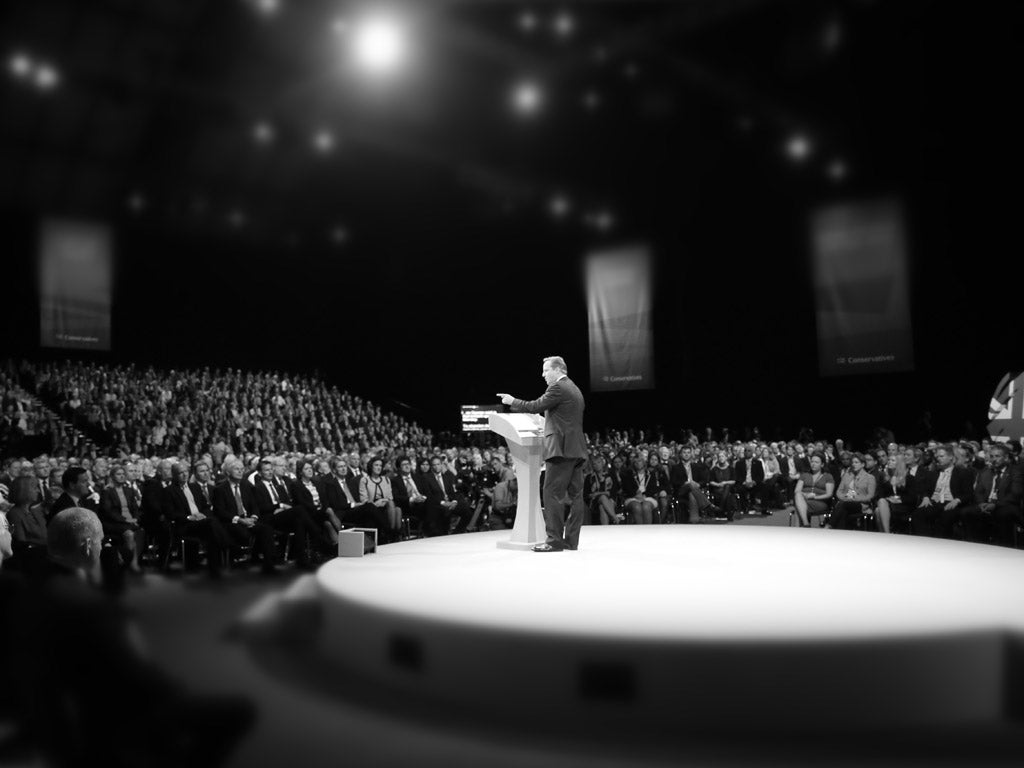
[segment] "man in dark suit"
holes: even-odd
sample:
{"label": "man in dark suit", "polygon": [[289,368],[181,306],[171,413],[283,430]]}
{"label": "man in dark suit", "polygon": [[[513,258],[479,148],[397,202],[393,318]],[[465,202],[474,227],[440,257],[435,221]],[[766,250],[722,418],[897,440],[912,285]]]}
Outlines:
{"label": "man in dark suit", "polygon": [[931,472],[919,481],[920,499],[918,506],[912,514],[912,530],[915,535],[937,536],[943,538],[951,538],[953,525],[961,508],[970,505],[974,498],[974,472],[968,467],[954,465],[954,455],[951,446],[943,445],[935,449],[936,471]]}
{"label": "man in dark suit", "polygon": [[61,481],[64,491],[55,502],[49,513],[51,519],[65,509],[77,507],[84,508],[98,514],[99,510],[98,505],[90,495],[90,484],[87,470],[81,467],[70,467],[63,473]]}
{"label": "man in dark suit", "polygon": [[244,480],[244,464],[235,457],[224,462],[223,469],[227,478],[217,485],[212,495],[214,513],[230,536],[237,541],[252,541],[254,559],[262,559],[262,569],[265,574],[275,574],[278,559],[274,537],[274,529],[259,519],[257,499],[252,485]]}
{"label": "man in dark suit", "polygon": [[407,457],[402,457],[398,463],[398,473],[392,480],[392,489],[395,503],[402,511],[404,517],[413,517],[421,521],[425,510],[426,496],[417,484],[412,472],[412,461]]}
{"label": "man in dark suit", "polygon": [[752,511],[755,502],[765,509],[764,494],[764,467],[761,461],[755,459],[751,448],[746,448],[743,457],[736,462],[734,469],[736,480],[735,488],[740,501],[741,511]]}
{"label": "man in dark suit", "polygon": [[258,465],[258,474],[255,484],[255,494],[260,521],[278,531],[294,534],[296,559],[300,568],[305,569],[311,567],[309,548],[311,543],[322,551],[330,548],[304,507],[292,504],[291,495],[284,483],[275,477],[273,464],[270,460],[262,459]]}
{"label": "man in dark suit", "polygon": [[430,461],[430,472],[423,478],[426,512],[424,536],[446,535],[449,531],[451,518],[456,516],[457,520],[454,532],[460,533],[465,531],[472,515],[472,508],[464,495],[457,491],[455,476],[449,471],[444,470],[441,456],[434,456]]}
{"label": "man in dark suit", "polygon": [[157,462],[156,476],[143,482],[141,490],[142,495],[141,510],[141,521],[143,526],[151,536],[164,537],[166,532],[165,515],[163,504],[165,497],[165,490],[172,485],[172,463],[167,459]]}
{"label": "man in dark suit", "polygon": [[[554,356],[543,359],[542,375],[548,386],[544,394],[536,400],[526,401],[499,392],[502,403],[511,407],[512,412],[544,414],[544,446],[545,474],[543,495],[547,542],[534,547],[534,551],[546,552],[577,549],[580,530],[585,513],[583,498],[583,469],[587,455],[587,447],[583,429],[584,399],[578,387],[568,378],[566,364],[561,357]],[[564,514],[567,506],[570,511],[567,520]]]}
{"label": "man in dark suit", "polygon": [[188,484],[201,513],[207,516],[212,515],[212,494],[215,486],[211,480],[211,469],[205,460],[198,460],[193,465],[193,480]]}
{"label": "man in dark suit", "polygon": [[982,469],[979,473],[974,488],[974,503],[961,509],[960,516],[964,523],[967,540],[975,542],[986,542],[994,532],[996,544],[1013,547],[1013,528],[1016,523],[1024,523],[1021,503],[1024,496],[1024,478],[1018,466],[1009,465],[1007,447],[999,442],[989,447],[990,466]]}
{"label": "man in dark suit", "polygon": [[693,461],[693,452],[689,446],[684,446],[681,450],[681,456],[679,462],[671,466],[670,473],[670,480],[673,495],[680,504],[685,504],[688,510],[688,519],[690,523],[700,523],[700,513],[706,510],[716,512],[702,488],[710,479],[708,470],[702,463]]}
{"label": "man in dark suit", "polygon": [[358,487],[353,491],[348,481],[349,475],[349,466],[344,457],[334,457],[330,463],[332,473],[320,481],[324,507],[336,516],[343,526],[372,527],[382,530],[386,528],[386,519],[380,520],[376,514],[374,505],[360,503]]}
{"label": "man in dark suit", "polygon": [[166,524],[172,532],[203,541],[206,552],[207,566],[211,576],[216,578],[220,577],[222,553],[230,547],[231,541],[220,520],[203,511],[203,506],[188,483],[188,471],[184,465],[177,464],[172,467],[172,484],[164,490],[165,497],[162,503]]}

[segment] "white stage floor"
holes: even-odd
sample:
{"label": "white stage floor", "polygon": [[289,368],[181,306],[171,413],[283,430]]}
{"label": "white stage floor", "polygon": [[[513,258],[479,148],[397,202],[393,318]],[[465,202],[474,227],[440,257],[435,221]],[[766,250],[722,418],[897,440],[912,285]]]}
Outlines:
{"label": "white stage floor", "polygon": [[880,534],[789,527],[677,526],[585,528],[577,552],[537,553],[496,548],[506,531],[389,544],[367,557],[332,560],[315,577],[323,624],[315,642],[321,659],[402,700],[467,711],[482,707],[557,719],[570,712],[594,734],[620,725],[624,716],[662,733],[668,727],[712,729],[721,725],[723,710],[749,719],[755,729],[791,728],[806,712],[821,713],[829,729],[846,730],[996,723],[1019,717],[1020,696],[1006,694],[1009,686],[1024,690],[1024,553],[995,547]]}
{"label": "white stage floor", "polygon": [[677,525],[588,527],[583,530],[580,551],[538,554],[496,548],[496,541],[510,536],[508,531],[415,540],[381,547],[379,553],[360,558],[337,558],[321,567],[317,580],[326,595],[412,618],[523,632],[673,641],[720,640],[756,642],[786,640],[840,640],[1000,629],[1024,633],[1024,551],[906,536],[800,528]]}

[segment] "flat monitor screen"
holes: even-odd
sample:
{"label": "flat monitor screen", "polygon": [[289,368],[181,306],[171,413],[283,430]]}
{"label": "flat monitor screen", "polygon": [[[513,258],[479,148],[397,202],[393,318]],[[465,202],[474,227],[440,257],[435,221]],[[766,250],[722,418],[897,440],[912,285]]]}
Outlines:
{"label": "flat monitor screen", "polygon": [[489,416],[492,414],[502,413],[504,407],[499,404],[492,405],[461,405],[462,432],[471,432],[486,431],[490,429],[489,424]]}

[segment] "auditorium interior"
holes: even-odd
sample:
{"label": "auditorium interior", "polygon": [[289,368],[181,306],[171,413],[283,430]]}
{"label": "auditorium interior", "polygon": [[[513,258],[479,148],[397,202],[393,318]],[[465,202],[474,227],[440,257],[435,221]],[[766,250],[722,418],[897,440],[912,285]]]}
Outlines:
{"label": "auditorium interior", "polygon": [[[1016,241],[1024,125],[1015,108],[1024,7],[933,0],[8,0],[0,10],[0,698],[0,764],[15,766],[499,765],[504,766],[1019,765],[1024,756],[1024,382]],[[563,381],[585,402],[577,454],[565,442]],[[564,521],[582,519],[578,548],[560,539]],[[577,478],[551,491],[568,460]]]}

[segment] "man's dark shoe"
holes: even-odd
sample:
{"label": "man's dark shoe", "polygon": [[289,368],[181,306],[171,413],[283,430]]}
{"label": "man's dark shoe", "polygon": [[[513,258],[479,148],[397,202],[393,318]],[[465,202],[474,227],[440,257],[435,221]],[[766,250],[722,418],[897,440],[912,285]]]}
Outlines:
{"label": "man's dark shoe", "polygon": [[534,546],[532,551],[539,552],[559,552],[565,549],[563,546],[547,542],[546,543]]}

